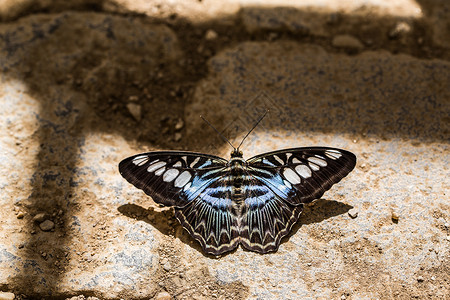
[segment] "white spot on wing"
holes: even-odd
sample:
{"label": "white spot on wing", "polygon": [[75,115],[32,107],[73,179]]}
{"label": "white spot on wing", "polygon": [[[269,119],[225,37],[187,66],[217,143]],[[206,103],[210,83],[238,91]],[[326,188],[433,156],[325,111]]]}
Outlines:
{"label": "white spot on wing", "polygon": [[181,161],[177,161],[173,166],[174,167],[182,167],[182,165]]}
{"label": "white spot on wing", "polygon": [[175,179],[174,186],[177,187],[181,188],[182,187],[187,183],[188,183],[192,176],[191,175],[188,171],[184,171]]}
{"label": "white spot on wing", "polygon": [[136,156],[132,161],[134,165],[140,166],[144,164],[148,161],[148,156],[146,155]]}
{"label": "white spot on wing", "polygon": [[197,164],[200,159],[200,157],[196,157],[194,161],[190,164],[191,169],[192,168]]}
{"label": "white spot on wing", "polygon": [[320,169],[319,166],[311,162],[308,163],[310,167],[313,171],[318,171]]}
{"label": "white spot on wing", "polygon": [[164,173],[163,177],[163,181],[167,182],[171,182],[172,181],[178,176],[179,172],[178,170],[174,169],[169,169]]}
{"label": "white spot on wing", "polygon": [[312,173],[310,169],[305,165],[302,164],[295,167],[295,171],[302,177],[304,178],[308,178],[311,177]]}
{"label": "white spot on wing", "polygon": [[292,161],[292,163],[296,164],[300,164],[301,162],[301,161],[294,157]]}
{"label": "white spot on wing", "polygon": [[319,167],[323,167],[327,166],[327,164],[326,160],[316,157],[309,157],[308,160],[309,161],[316,164],[317,165],[321,166]]}
{"label": "white spot on wing", "polygon": [[326,150],[325,153],[326,156],[334,160],[339,159],[342,155],[339,151],[335,150]]}
{"label": "white spot on wing", "polygon": [[166,165],[166,162],[158,162],[154,161],[157,163],[152,163],[147,169],[148,172],[153,172],[158,169]]}
{"label": "white spot on wing", "polygon": [[300,177],[291,169],[289,168],[285,168],[283,172],[284,177],[291,183],[295,185],[295,184],[299,184],[301,181]]}
{"label": "white spot on wing", "polygon": [[292,188],[292,186],[289,181],[285,180],[283,180],[283,182],[288,188]]}
{"label": "white spot on wing", "polygon": [[164,167],[163,167],[159,169],[155,172],[155,175],[159,176],[163,174],[166,168]]}
{"label": "white spot on wing", "polygon": [[191,186],[191,182],[189,182],[184,186],[183,190],[185,191],[188,190]]}
{"label": "white spot on wing", "polygon": [[273,156],[273,157],[280,165],[284,165],[284,161],[279,157],[276,155]]}

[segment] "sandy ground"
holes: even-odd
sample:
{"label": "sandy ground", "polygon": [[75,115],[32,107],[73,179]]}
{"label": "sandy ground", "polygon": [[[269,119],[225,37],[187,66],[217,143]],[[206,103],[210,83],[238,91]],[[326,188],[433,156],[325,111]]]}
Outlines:
{"label": "sandy ground", "polygon": [[[216,1],[21,1],[3,1],[0,5],[0,98],[1,104],[0,163],[0,299],[70,298],[131,299],[449,299],[450,289],[449,119],[450,111],[450,4],[446,1],[322,1],[320,6],[308,1],[294,6],[287,1],[233,1],[226,4]],[[348,149],[358,155],[357,169],[320,199],[307,206],[299,221],[276,253],[262,255],[240,249],[219,257],[204,255],[199,245],[179,225],[170,208],[160,208],[151,199],[125,181],[116,168],[121,159],[140,152],[165,149],[199,151],[228,157],[230,149],[198,116],[203,115],[220,130],[224,129],[232,142],[239,141],[265,109],[271,109],[268,116],[243,145],[245,157],[282,148],[318,145]]]}

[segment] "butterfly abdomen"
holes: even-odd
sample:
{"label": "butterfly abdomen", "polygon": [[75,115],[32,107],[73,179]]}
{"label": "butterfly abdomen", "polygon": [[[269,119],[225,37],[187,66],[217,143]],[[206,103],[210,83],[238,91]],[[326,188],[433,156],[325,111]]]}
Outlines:
{"label": "butterfly abdomen", "polygon": [[244,169],[245,163],[246,163],[244,159],[239,157],[235,157],[230,160],[228,164],[230,169],[230,180],[229,184],[233,187],[232,195],[232,199],[236,202],[240,203],[243,197],[242,190],[242,186],[244,182],[245,171]]}

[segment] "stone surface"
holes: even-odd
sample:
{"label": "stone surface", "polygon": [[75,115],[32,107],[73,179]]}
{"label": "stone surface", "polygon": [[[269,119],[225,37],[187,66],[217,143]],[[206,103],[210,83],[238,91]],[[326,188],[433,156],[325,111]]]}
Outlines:
{"label": "stone surface", "polygon": [[[166,19],[170,26],[155,24],[154,19],[117,12],[151,12],[155,6],[163,18],[190,3],[173,1],[158,7],[150,3],[121,1],[117,7],[103,8],[118,14],[63,11],[71,5],[55,4],[54,9],[62,13],[33,15],[0,25],[0,179],[0,284],[2,290],[31,298],[68,297],[87,299],[82,293],[102,299],[172,297],[179,299],[276,299],[445,298],[450,290],[448,175],[450,67],[445,50],[434,48],[427,30],[439,23],[436,6],[432,14],[435,21],[421,27],[420,18],[428,18],[430,10],[412,16],[417,22],[401,41],[389,41],[389,32],[402,18],[392,14],[384,18],[362,11],[363,18],[350,14],[356,8],[349,8],[345,14],[312,12],[301,7],[275,8],[283,2],[269,1],[267,8],[241,0],[238,21],[243,27],[208,24],[206,28],[178,25],[173,18]],[[359,157],[356,169],[320,199],[306,206],[300,220],[275,254],[260,255],[240,249],[221,257],[207,257],[177,222],[170,208],[159,208],[151,199],[125,181],[116,170],[120,160],[135,153],[163,149],[185,149],[229,156],[230,148],[198,116],[203,115],[237,145],[257,118],[268,108],[271,112],[242,145],[245,157],[285,147],[320,145],[349,149]],[[336,32],[353,35],[372,48],[357,55],[337,54],[329,42]],[[130,101],[142,106],[139,126],[126,107]],[[54,232],[42,232],[38,227],[46,218],[55,223]],[[11,15],[27,15],[27,10],[20,5],[13,6]],[[219,36],[203,45],[207,30],[214,30]],[[283,25],[277,10],[291,14]],[[347,214],[353,207],[359,210],[355,220]],[[88,2],[76,1],[72,8],[81,8]],[[195,1],[199,10],[212,4]],[[50,1],[37,1],[45,11]],[[295,25],[297,12],[305,16]],[[330,0],[329,8],[343,4]],[[23,219],[16,218],[16,212],[23,212]],[[393,211],[400,217],[393,223]],[[32,219],[45,211],[39,221]],[[274,30],[266,37],[263,30]]]}

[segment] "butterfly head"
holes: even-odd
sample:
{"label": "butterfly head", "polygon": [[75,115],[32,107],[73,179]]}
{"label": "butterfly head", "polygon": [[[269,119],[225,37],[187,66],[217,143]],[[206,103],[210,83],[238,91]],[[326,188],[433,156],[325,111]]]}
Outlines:
{"label": "butterfly head", "polygon": [[238,148],[235,148],[231,153],[231,158],[238,157],[242,158],[243,156],[242,150],[241,152]]}

